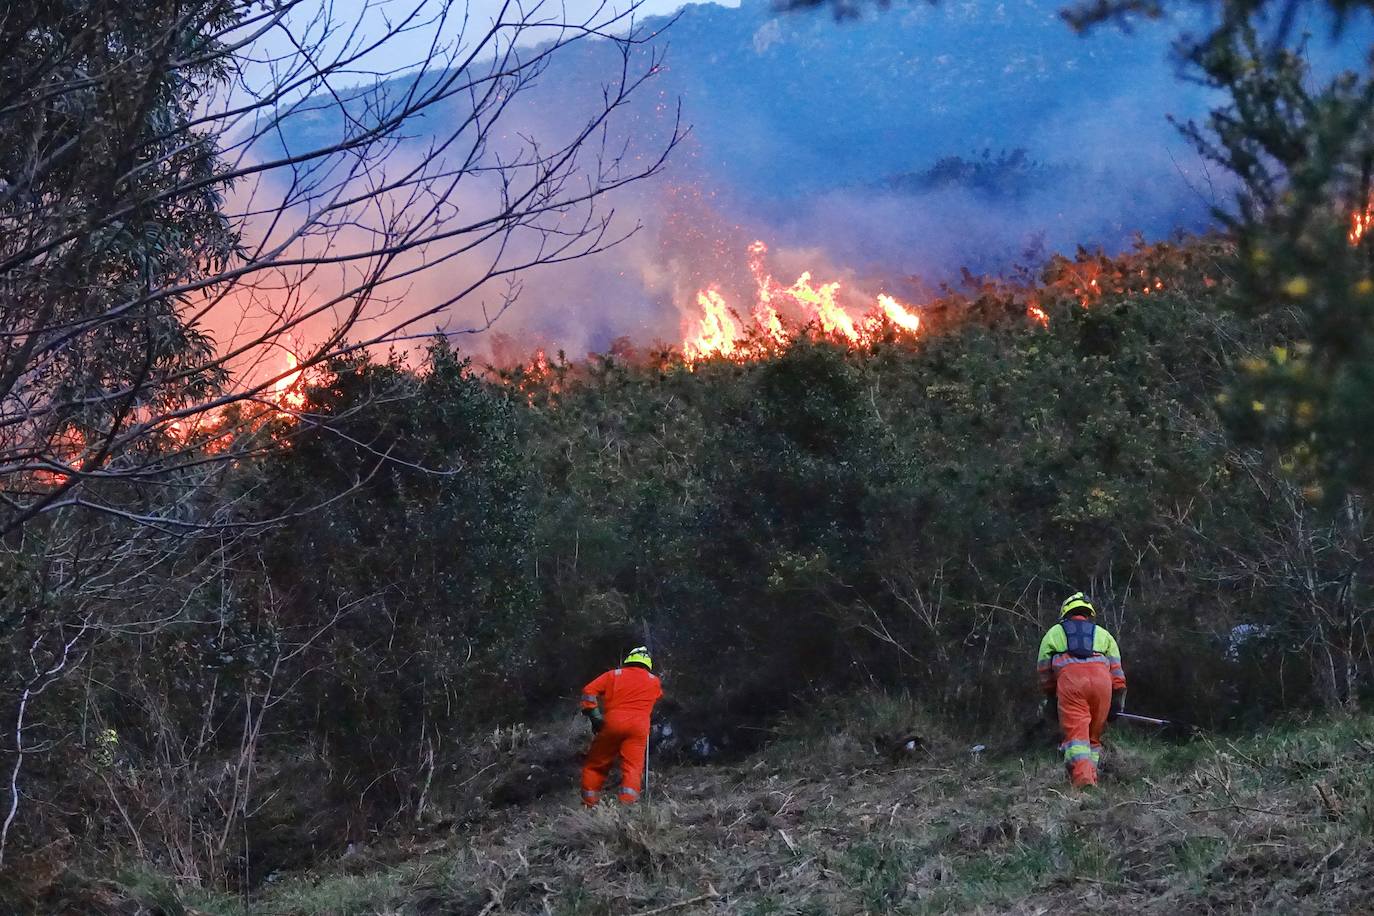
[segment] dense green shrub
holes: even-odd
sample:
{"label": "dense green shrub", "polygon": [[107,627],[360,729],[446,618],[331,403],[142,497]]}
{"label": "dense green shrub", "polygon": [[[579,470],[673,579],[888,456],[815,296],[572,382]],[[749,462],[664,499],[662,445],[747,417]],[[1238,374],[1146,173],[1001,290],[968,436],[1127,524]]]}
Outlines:
{"label": "dense green shrub", "polygon": [[[140,825],[144,853],[211,882],[259,879],[263,870],[357,838],[396,815],[420,816],[463,768],[470,736],[526,717],[573,712],[576,688],[641,639],[653,644],[680,732],[737,748],[756,741],[770,718],[828,695],[871,686],[912,694],[927,711],[982,728],[1035,714],[1034,650],[1067,592],[1089,590],[1123,645],[1133,708],[1208,725],[1255,721],[1279,708],[1357,704],[1370,685],[1368,524],[1356,499],[1334,511],[1305,495],[1281,456],[1234,446],[1217,414],[1239,367],[1285,341],[1287,332],[1224,311],[1214,276],[1222,247],[1154,247],[1115,262],[1091,255],[1053,262],[1035,290],[984,287],[971,297],[949,296],[929,313],[934,332],[856,349],[806,335],[765,360],[685,363],[671,354],[620,355],[479,373],[442,343],[419,368],[360,356],[311,385],[298,416],[257,431],[291,446],[225,477],[235,505],[254,524],[234,543],[190,551],[166,569],[159,626],[107,640],[84,687],[51,698],[121,731],[127,768],[116,784],[77,766],[106,808],[116,802]],[[1026,318],[1026,294],[1048,313],[1045,324]]]}

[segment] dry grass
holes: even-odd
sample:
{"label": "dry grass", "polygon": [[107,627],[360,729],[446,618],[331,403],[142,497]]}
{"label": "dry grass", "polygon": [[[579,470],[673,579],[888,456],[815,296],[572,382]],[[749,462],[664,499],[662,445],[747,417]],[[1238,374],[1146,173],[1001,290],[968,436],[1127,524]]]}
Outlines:
{"label": "dry grass", "polygon": [[[288,878],[257,897],[254,914],[659,914],[1053,913],[1362,912],[1374,897],[1374,719],[1358,717],[1293,728],[1234,742],[1207,739],[1177,747],[1120,732],[1100,790],[1092,794],[1070,792],[1050,751],[984,760],[950,739],[897,763],[875,755],[869,737],[907,712],[877,705],[845,729],[814,722],[740,765],[682,768],[661,774],[647,804],[628,811],[607,805],[589,814],[576,808],[575,786],[526,806],[493,810],[443,840],[442,848],[379,856],[367,867],[341,864],[335,872]],[[206,913],[242,913],[232,902],[201,901]]]}

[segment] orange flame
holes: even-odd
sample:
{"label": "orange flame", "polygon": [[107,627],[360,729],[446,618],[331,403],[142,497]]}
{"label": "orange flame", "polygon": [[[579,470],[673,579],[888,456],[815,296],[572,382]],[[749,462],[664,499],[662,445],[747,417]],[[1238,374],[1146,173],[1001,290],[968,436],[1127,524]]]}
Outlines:
{"label": "orange flame", "polygon": [[305,405],[305,395],[302,389],[301,382],[304,370],[296,368],[299,364],[298,358],[293,352],[287,351],[286,356],[285,368],[288,373],[274,383],[272,387],[276,402],[288,410],[299,410]]}
{"label": "orange flame", "polygon": [[898,327],[914,334],[918,332],[920,327],[920,317],[906,309],[894,298],[886,294],[879,294],[877,300],[889,320]]}
{"label": "orange flame", "polygon": [[825,335],[857,343],[860,336],[853,320],[835,301],[835,297],[840,288],[839,282],[824,283],[819,288],[812,284],[810,271],[805,271],[786,291],[795,301],[810,308]]}
{"label": "orange flame", "polygon": [[[1026,321],[1047,327],[1053,305],[1069,300],[1086,309],[1104,301],[1161,294],[1174,282],[1160,272],[1168,264],[1170,246],[1142,247],[1137,253],[1112,256],[1080,250],[1075,258],[1053,257],[1037,283],[1014,283],[984,279],[972,295],[933,300],[916,310],[883,291],[870,299],[852,292],[842,297],[839,281],[818,282],[811,271],[805,271],[790,285],[783,285],[768,273],[764,261],[769,248],[760,240],[747,246],[748,263],[756,288],[756,300],[747,319],[730,307],[717,284],[696,293],[697,313],[685,325],[683,353],[688,366],[710,357],[740,361],[767,357],[804,333],[857,348],[875,345],[893,333],[912,338],[930,332],[923,315],[947,315],[952,302],[971,304],[986,297],[989,303],[1003,303],[1023,312]],[[1200,281],[1209,287],[1217,281],[1204,277]],[[1370,221],[1374,225],[1374,202],[1371,198]]]}
{"label": "orange flame", "polygon": [[789,340],[789,336],[783,324],[779,313],[768,303],[760,302],[753,311],[752,317],[772,345],[776,347],[785,346]]}
{"label": "orange flame", "polygon": [[1349,215],[1350,226],[1347,235],[1348,242],[1353,247],[1359,245],[1367,233],[1374,224],[1374,191],[1370,191],[1363,208],[1356,208]]}
{"label": "orange flame", "polygon": [[684,354],[689,363],[712,356],[730,357],[734,354],[741,334],[735,315],[715,287],[697,292],[697,304],[702,310],[698,335],[684,343]]}
{"label": "orange flame", "polygon": [[686,332],[683,347],[684,359],[689,365],[707,358],[745,359],[763,355],[786,346],[800,331],[789,327],[779,306],[810,323],[814,321],[817,335],[857,347],[877,341],[884,319],[900,331],[914,335],[920,331],[921,317],[889,294],[879,293],[867,317],[861,321],[838,301],[842,285],[837,281],[815,283],[812,272],[806,270],[789,286],[783,286],[768,273],[763,260],[769,248],[760,240],[747,246],[748,264],[756,285],[756,301],[751,310],[748,326],[714,285],[695,294],[699,313]]}

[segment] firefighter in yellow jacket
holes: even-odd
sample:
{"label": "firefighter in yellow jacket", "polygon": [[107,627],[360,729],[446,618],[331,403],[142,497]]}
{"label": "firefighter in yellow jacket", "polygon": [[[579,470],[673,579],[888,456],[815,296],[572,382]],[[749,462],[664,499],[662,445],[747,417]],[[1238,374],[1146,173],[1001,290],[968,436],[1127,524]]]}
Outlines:
{"label": "firefighter in yellow jacket", "polygon": [[1101,738],[1107,722],[1113,721],[1124,708],[1126,682],[1119,648],[1113,636],[1095,621],[1096,609],[1081,591],[1068,598],[1061,606],[1059,622],[1050,628],[1041,641],[1037,663],[1038,676],[1048,707],[1056,710],[1062,734],[1061,748],[1069,777],[1074,787],[1096,786]]}

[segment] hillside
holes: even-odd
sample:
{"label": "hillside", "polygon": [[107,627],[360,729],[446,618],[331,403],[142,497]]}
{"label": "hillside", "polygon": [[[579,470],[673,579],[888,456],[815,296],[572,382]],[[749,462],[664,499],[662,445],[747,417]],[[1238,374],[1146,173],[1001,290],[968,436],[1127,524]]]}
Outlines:
{"label": "hillside", "polygon": [[[37,911],[118,912],[134,865],[165,877],[148,880],[212,913],[248,898],[254,912],[545,912],[646,912],[689,899],[701,911],[860,912],[1049,906],[1083,892],[1076,874],[1121,913],[1178,899],[1205,910],[1208,874],[1248,901],[1277,873],[1278,907],[1303,905],[1297,874],[1335,867],[1325,894],[1362,889],[1368,825],[1368,723],[1269,735],[1273,722],[1370,708],[1367,581],[1374,541],[1359,503],[1325,501],[1305,484],[1302,452],[1255,447],[1253,436],[1291,407],[1247,386],[1265,369],[1302,374],[1306,357],[1287,320],[1228,309],[1234,247],[1218,238],[1052,260],[1022,284],[984,282],[925,305],[919,332],[880,322],[857,344],[810,324],[782,342],[691,363],[677,349],[624,347],[581,361],[555,356],[484,370],[438,341],[420,366],[358,354],[307,380],[296,408],[245,434],[290,444],[224,477],[239,507],[281,522],[245,538],[209,581],[172,576],[159,599],[185,609],[136,641],[102,644],[81,681],[43,694],[33,708],[53,724],[49,765],[28,771],[0,900],[45,901]],[[1089,590],[1123,649],[1134,708],[1240,737],[1171,748],[1117,733],[1121,746],[1104,806],[1067,797],[1053,751],[1020,742],[1026,721],[1039,715],[1029,658],[1064,595]],[[660,711],[674,735],[656,744],[653,803],[628,819],[569,811],[585,731],[570,719],[578,686],[648,642],[669,689]],[[916,759],[887,760],[892,736],[925,736]],[[872,693],[919,698],[914,704],[836,699]],[[103,606],[137,625],[145,603]]]}
{"label": "hillside", "polygon": [[[984,754],[970,754],[967,736],[926,734],[920,751],[896,761],[874,752],[872,740],[913,722],[911,704],[869,697],[785,727],[769,749],[734,764],[670,768],[658,775],[649,803],[629,812],[606,806],[590,815],[577,809],[572,781],[527,805],[484,810],[463,823],[394,832],[304,874],[281,874],[250,901],[255,916],[327,914],[720,914],[1049,913],[1350,913],[1364,911],[1374,887],[1374,720],[1367,716],[1274,727],[1245,738],[1205,737],[1175,745],[1121,726],[1112,733],[1103,786],[1095,795],[1068,792],[1052,751],[993,743]],[[164,878],[127,871],[89,893],[86,912],[239,916],[244,901],[176,891]],[[526,742],[571,752],[579,737],[570,726],[526,736]],[[511,764],[518,750],[491,758]]]}
{"label": "hillside", "polygon": [[[930,284],[958,280],[962,269],[995,275],[1083,245],[1121,253],[1138,236],[1162,240],[1179,231],[1203,231],[1232,193],[1227,177],[1212,170],[1169,122],[1202,118],[1211,98],[1206,88],[1180,79],[1169,46],[1179,28],[1195,25],[1192,12],[1175,9],[1171,23],[1075,35],[1052,0],[899,5],[838,23],[828,15],[780,14],[765,0],[730,8],[704,2],[686,7],[675,20],[651,19],[641,24],[650,41],[634,50],[631,72],[655,71],[610,122],[610,138],[634,161],[653,158],[680,122],[690,131],[657,178],[620,189],[606,199],[622,231],[644,228],[607,256],[521,277],[528,306],[505,317],[497,330],[527,343],[580,354],[607,349],[621,335],[642,343],[676,336],[695,291],[743,268],[745,246],[759,238],[780,251],[807,253],[807,269],[851,272],[889,288],[913,277]],[[584,91],[614,80],[624,63],[613,44],[592,41],[565,48],[510,104],[510,135],[492,139],[492,151],[514,158],[521,137],[535,137],[547,146],[593,117],[600,94]],[[285,119],[283,143],[292,150],[328,143],[345,131],[344,121],[325,98],[311,111]],[[465,115],[458,101],[409,124],[400,154],[420,155]],[[1353,22],[1342,44],[1315,41],[1310,50],[1317,74],[1363,61],[1363,24]],[[434,272],[443,279],[463,276],[462,261]],[[408,84],[399,80],[377,90],[400,93]]]}
{"label": "hillside", "polygon": [[0,916],[404,916],[986,913],[1374,913],[1374,62],[1369,11],[1219,0],[1089,0],[1060,16],[1045,0],[794,0],[798,6],[855,6],[840,21],[751,0],[734,9],[701,4],[623,35],[580,20],[578,4],[506,4],[466,65],[460,56],[491,6],[435,0],[396,20],[390,4],[233,0],[13,0],[0,31],[0,563]]}
{"label": "hillside", "polygon": [[[1080,244],[1121,252],[1139,232],[1152,239],[1205,228],[1226,193],[1165,118],[1198,118],[1205,110],[1205,91],[1175,79],[1168,27],[1079,37],[1062,21],[1054,0],[901,6],[837,24],[828,15],[780,14],[761,0],[730,8],[708,3],[688,5],[674,21],[648,19],[642,26],[654,39],[637,48],[629,66],[636,73],[662,63],[610,123],[611,147],[625,144],[629,159],[653,158],[680,121],[690,132],[656,179],[620,189],[606,200],[623,232],[640,223],[645,229],[607,256],[522,276],[527,303],[497,329],[526,341],[579,353],[607,348],[621,334],[643,342],[675,334],[692,291],[743,265],[744,246],[758,238],[891,283],[914,275],[932,283],[957,279],[962,268],[993,274],[1052,252],[1070,253]],[[492,150],[512,159],[523,136],[551,145],[593,116],[599,95],[585,90],[614,80],[624,62],[609,42],[584,42],[563,50],[511,103],[509,135],[492,139]],[[285,120],[281,141],[288,151],[335,141],[347,128],[330,99],[323,99]],[[410,123],[399,155],[419,155],[466,115],[459,100]],[[439,278],[464,275],[461,261],[435,271]],[[409,84],[401,79],[375,91],[400,94]],[[369,87],[353,102],[361,114]]]}

